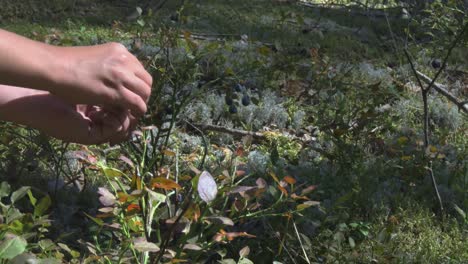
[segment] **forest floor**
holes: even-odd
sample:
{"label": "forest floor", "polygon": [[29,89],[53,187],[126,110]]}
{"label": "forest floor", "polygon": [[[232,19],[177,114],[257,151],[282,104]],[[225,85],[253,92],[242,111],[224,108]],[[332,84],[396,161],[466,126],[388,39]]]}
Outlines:
{"label": "forest floor", "polygon": [[[460,103],[468,100],[467,31],[454,47],[435,84],[455,97],[452,101],[433,88],[428,94],[429,144],[424,143],[424,106],[419,85],[404,51],[406,46],[415,70],[431,78],[438,72],[451,45],[462,28],[457,15],[430,13],[409,18],[402,8],[393,8],[386,11],[345,7],[313,6],[279,1],[171,1],[159,8],[156,3],[138,8],[134,1],[26,1],[19,3],[7,0],[0,9],[0,27],[46,43],[68,46],[91,45],[113,41],[122,43],[142,61],[154,77],[153,93],[148,113],[137,133],[126,143],[116,146],[84,146],[63,143],[31,130],[2,122],[0,134],[0,178],[1,184],[0,257],[22,263],[29,259],[45,259],[50,262],[91,263],[179,263],[468,263],[468,121]],[[442,212],[435,193],[430,171],[434,175],[443,206]],[[438,29],[438,21],[446,21],[451,33]]]}

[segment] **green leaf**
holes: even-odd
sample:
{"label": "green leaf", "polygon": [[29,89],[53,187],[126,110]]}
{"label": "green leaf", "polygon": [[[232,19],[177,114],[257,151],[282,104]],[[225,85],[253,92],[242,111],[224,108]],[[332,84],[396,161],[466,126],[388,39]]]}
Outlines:
{"label": "green leaf", "polygon": [[350,247],[353,248],[356,246],[354,239],[351,237],[349,237],[348,240]]}
{"label": "green leaf", "polygon": [[224,264],[236,264],[236,261],[233,259],[225,259],[220,261],[219,262],[219,263]]}
{"label": "green leaf", "polygon": [[239,253],[240,258],[245,258],[249,255],[250,251],[250,250],[249,246],[246,246],[240,250]]}
{"label": "green leaf", "polygon": [[8,227],[9,227],[9,230],[13,232],[18,234],[23,233],[24,229],[24,225],[23,224],[20,220],[17,219],[12,221],[11,222]]}
{"label": "green leaf", "polygon": [[142,27],[146,26],[145,25],[145,21],[142,19],[138,19],[137,22],[137,24],[141,26]]}
{"label": "green leaf", "polygon": [[62,249],[67,252],[74,258],[78,258],[80,255],[81,254],[77,251],[71,249],[65,244],[61,243],[57,243],[58,246]]}
{"label": "green leaf", "polygon": [[253,264],[255,263],[250,260],[246,258],[241,258],[238,262],[238,264]]}
{"label": "green leaf", "polygon": [[88,214],[84,212],[85,215],[93,221],[100,226],[103,226],[104,225],[104,221],[101,219],[93,217]]}
{"label": "green leaf", "polygon": [[28,190],[30,190],[30,186],[24,186],[20,188],[19,189],[12,193],[11,198],[11,202],[14,203],[19,200],[27,194]]}
{"label": "green leaf", "polygon": [[33,195],[31,191],[32,190],[28,190],[27,194],[32,205],[35,206],[37,201],[37,200]]}
{"label": "green leaf", "polygon": [[102,169],[103,173],[108,177],[119,177],[125,174],[121,171],[117,169],[103,166]]}
{"label": "green leaf", "polygon": [[56,248],[56,246],[54,242],[52,240],[48,239],[43,239],[38,242],[38,246],[43,250],[41,251],[46,251],[44,252],[50,251]]}
{"label": "green leaf", "polygon": [[10,239],[4,240],[0,245],[0,259],[11,259],[25,251],[27,244],[26,240],[21,237],[17,236]]}
{"label": "green leaf", "polygon": [[458,206],[455,204],[454,203],[454,208],[460,216],[464,219],[466,219],[466,217],[467,217],[465,212]]}
{"label": "green leaf", "polygon": [[299,211],[301,211],[312,206],[316,206],[320,205],[320,202],[316,201],[307,201],[303,203],[296,206],[296,210]]}
{"label": "green leaf", "polygon": [[47,195],[41,199],[37,205],[36,207],[35,205],[34,214],[36,216],[42,216],[49,208],[51,204],[51,199],[49,195]]}
{"label": "green leaf", "polygon": [[11,190],[11,188],[9,184],[7,184],[9,183],[4,181],[4,182],[1,183],[0,188],[0,199],[4,197],[6,197],[10,194]]}
{"label": "green leaf", "polygon": [[166,200],[166,195],[159,193],[153,191],[148,188],[145,188],[148,194],[148,201],[147,222],[147,228],[151,233],[151,224],[153,221],[154,215],[156,211],[160,204],[164,203]]}

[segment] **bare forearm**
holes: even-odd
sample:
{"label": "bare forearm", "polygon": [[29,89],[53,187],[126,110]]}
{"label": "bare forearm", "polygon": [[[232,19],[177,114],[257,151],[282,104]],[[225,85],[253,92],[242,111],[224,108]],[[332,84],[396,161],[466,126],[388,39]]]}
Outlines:
{"label": "bare forearm", "polygon": [[53,95],[46,92],[12,86],[0,85],[0,119],[13,122],[37,129],[51,136],[57,137],[69,141],[73,141],[77,133],[85,135],[88,133],[86,121],[80,114],[72,110],[69,105],[59,100]]}
{"label": "bare forearm", "polygon": [[146,103],[151,93],[152,77],[144,68],[142,64],[122,45],[117,43],[111,43],[93,46],[71,47],[58,47],[34,41],[0,29],[0,84],[24,87],[47,91],[59,97],[65,101],[78,104],[116,106],[126,109],[130,109],[135,116],[141,116],[146,110]]}
{"label": "bare forearm", "polygon": [[28,39],[18,35],[0,29],[0,84],[27,87],[34,89],[47,89],[49,92],[55,84],[60,72],[64,70],[58,58],[54,55],[56,47]]}

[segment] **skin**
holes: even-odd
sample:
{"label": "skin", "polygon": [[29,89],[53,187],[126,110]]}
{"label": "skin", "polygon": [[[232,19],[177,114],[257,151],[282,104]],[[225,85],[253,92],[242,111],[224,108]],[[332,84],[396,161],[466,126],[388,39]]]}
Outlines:
{"label": "skin", "polygon": [[150,96],[152,81],[151,75],[146,71],[139,61],[120,44],[114,43],[93,46],[71,47],[57,47],[34,41],[0,29],[0,119],[30,126],[62,140],[86,144],[95,144],[107,142],[115,144],[124,140],[136,125],[136,120],[147,111],[146,104]]}

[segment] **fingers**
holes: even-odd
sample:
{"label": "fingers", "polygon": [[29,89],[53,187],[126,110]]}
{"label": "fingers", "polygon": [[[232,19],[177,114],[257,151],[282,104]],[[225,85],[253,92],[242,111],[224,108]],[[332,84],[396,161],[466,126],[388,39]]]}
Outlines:
{"label": "fingers", "polygon": [[135,128],[137,124],[137,119],[127,110],[116,108],[111,108],[107,107],[105,108],[97,108],[97,111],[89,112],[88,118],[91,119],[95,128],[94,131],[94,136],[99,138],[100,143],[109,142],[112,146],[128,139],[131,133]]}
{"label": "fingers", "polygon": [[153,80],[151,75],[143,68],[141,69],[143,70],[135,71],[135,76],[136,76],[142,80],[147,84],[151,91],[151,88]]}
{"label": "fingers", "polygon": [[146,114],[147,108],[146,103],[142,97],[130,90],[125,88],[122,88],[120,92],[120,96],[118,105],[119,105],[126,109],[130,109],[133,115],[136,116],[142,116],[145,112]]}
{"label": "fingers", "polygon": [[110,138],[109,141],[110,144],[113,145],[117,144],[126,140],[130,137],[131,133],[135,128],[138,120],[129,113],[128,113],[124,115],[125,119],[125,123],[126,125],[128,124],[129,125],[124,127],[127,129],[124,129]]}
{"label": "fingers", "polygon": [[137,94],[146,102],[147,102],[150,96],[151,90],[151,86],[143,79],[135,75],[131,78],[127,78],[123,83],[124,87]]}

